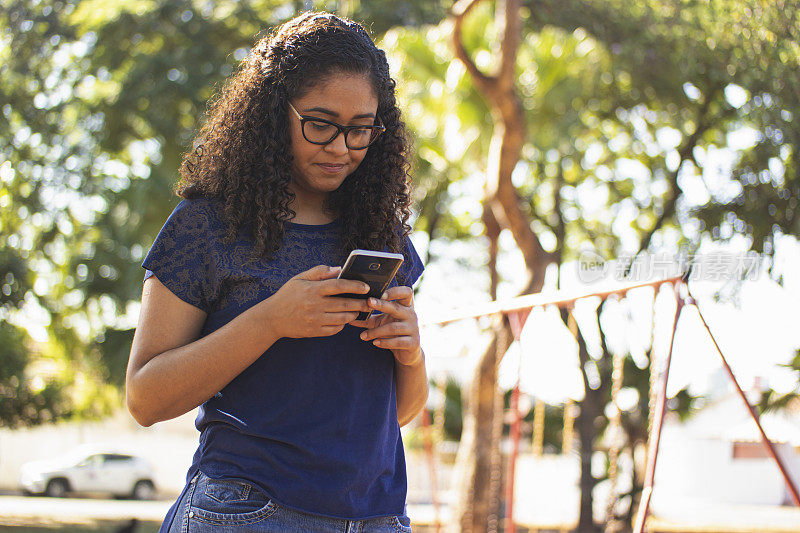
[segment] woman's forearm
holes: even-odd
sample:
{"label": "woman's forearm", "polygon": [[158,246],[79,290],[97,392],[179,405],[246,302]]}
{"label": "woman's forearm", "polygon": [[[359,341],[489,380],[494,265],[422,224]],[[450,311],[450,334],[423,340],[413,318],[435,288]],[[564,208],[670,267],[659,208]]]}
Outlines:
{"label": "woman's forearm", "polygon": [[138,369],[129,369],[126,384],[128,408],[136,420],[144,426],[179,416],[198,406],[214,395],[257,359],[270,346],[279,338],[264,318],[268,316],[260,306],[270,304],[265,301],[246,311],[218,330],[193,342],[161,353],[151,358]]}
{"label": "woman's forearm", "polygon": [[428,387],[424,353],[420,349],[420,359],[412,365],[404,365],[395,361],[397,380],[397,412],[399,425],[403,426],[413,420],[425,406],[428,394]]}

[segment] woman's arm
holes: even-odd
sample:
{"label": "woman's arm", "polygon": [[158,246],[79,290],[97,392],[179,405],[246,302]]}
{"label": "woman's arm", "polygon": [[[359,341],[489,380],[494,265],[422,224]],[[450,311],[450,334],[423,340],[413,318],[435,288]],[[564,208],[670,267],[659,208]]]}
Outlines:
{"label": "woman's arm", "polygon": [[153,276],[145,281],[140,315],[131,350],[126,379],[127,406],[130,412],[139,423],[146,426],[184,414],[209,399],[252,363],[279,338],[325,336],[337,333],[361,311],[367,310],[366,303],[360,300],[334,297],[335,293],[367,293],[370,287],[358,281],[332,279],[338,274],[339,267],[318,266],[292,278],[275,294],[252,307],[221,328],[202,338],[198,338],[206,317],[205,312],[181,300]]}
{"label": "woman's arm", "polygon": [[378,347],[389,349],[393,352],[395,359],[397,394],[397,405],[398,421],[401,427],[416,417],[426,404],[428,393],[428,387],[424,353],[420,346],[419,326],[413,303],[413,292],[410,287],[398,286],[388,290],[380,300],[373,298],[368,299],[369,307],[384,314],[370,317],[365,321],[353,322],[358,325],[366,328],[360,337],[366,341],[371,341]]}
{"label": "woman's arm", "polygon": [[427,402],[428,392],[428,385],[424,353],[420,350],[420,357],[417,363],[410,365],[403,365],[396,360],[395,364],[397,372],[397,402],[398,422],[401,427],[412,421],[422,410]]}

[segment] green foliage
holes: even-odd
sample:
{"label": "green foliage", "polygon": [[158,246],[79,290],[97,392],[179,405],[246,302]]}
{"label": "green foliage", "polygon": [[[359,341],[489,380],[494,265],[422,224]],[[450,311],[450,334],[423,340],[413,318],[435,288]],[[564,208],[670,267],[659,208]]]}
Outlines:
{"label": "green foliage", "polygon": [[[700,223],[699,227],[717,240],[744,233],[752,239],[752,249],[772,254],[775,234],[800,235],[798,204],[800,197],[800,169],[797,164],[800,130],[795,119],[800,111],[800,4],[794,0],[776,3],[765,0],[692,2],[657,0],[633,3],[622,0],[577,0],[566,4],[552,0],[529,0],[526,4],[529,13],[528,28],[535,33],[553,25],[568,31],[585,31],[614,55],[607,77],[625,108],[640,105],[669,119],[682,135],[680,147],[691,147],[682,159],[695,174],[704,174],[707,199],[686,211]],[[709,156],[716,149],[732,144],[730,134],[745,127],[756,132],[752,146],[733,146],[740,153],[731,175],[732,180],[716,186],[708,181],[704,167],[713,165]],[[701,134],[696,143],[686,143],[698,130]]]}
{"label": "green foliage", "polygon": [[[543,435],[543,449],[545,453],[558,454],[563,453],[564,419],[564,404],[545,404],[545,409]],[[521,393],[519,402],[531,408],[522,414],[520,430],[520,436],[521,440],[533,438],[536,397],[523,398],[525,393]],[[502,432],[506,436],[510,436],[513,422],[513,413],[511,409],[513,394],[513,389],[509,389],[503,393],[504,411],[509,414],[504,421]]]}
{"label": "green foliage", "polygon": [[448,377],[444,390],[445,396],[444,417],[443,424],[444,440],[459,441],[460,439],[463,426],[463,404],[461,386],[454,378]]}
{"label": "green foliage", "polygon": [[[515,181],[527,207],[532,225],[547,249],[562,254],[563,260],[573,259],[583,246],[591,246],[610,258],[619,252],[622,238],[639,239],[658,210],[657,182],[665,182],[667,153],[637,139],[635,132],[646,114],[655,129],[674,125],[668,114],[650,116],[643,107],[626,110],[623,105],[634,105],[630,93],[619,94],[610,74],[614,56],[581,30],[570,33],[550,26],[537,33],[525,34],[518,58],[518,87],[526,113],[528,135]],[[451,61],[449,28],[442,25],[424,30],[392,30],[383,41],[395,70],[402,101],[407,102],[407,119],[414,132],[421,226],[427,230],[434,219],[439,225],[434,237],[465,238],[480,233],[480,192],[493,122],[489,110],[459,62]],[[492,43],[486,42],[484,28],[491,27],[491,12],[471,14],[465,37],[478,64],[491,59]],[[631,161],[636,162],[637,175],[627,172]]]}
{"label": "green foliage", "polygon": [[132,341],[133,341],[134,329],[123,330],[108,328],[96,341],[90,349],[102,360],[102,364],[104,371],[104,380],[121,389],[125,383],[126,370]]}
{"label": "green foliage", "polygon": [[[645,246],[695,249],[704,234],[721,240],[743,233],[750,237],[753,249],[771,255],[774,234],[800,234],[797,215],[800,181],[795,162],[799,136],[796,122],[800,65],[796,9],[757,1],[678,4],[656,0],[631,4],[625,1],[581,0],[566,3],[553,0],[530,0],[524,9],[526,30],[518,56],[518,88],[526,113],[529,134],[515,182],[528,206],[531,223],[547,249],[569,261],[583,248],[593,248],[608,258]],[[457,238],[478,234],[480,210],[475,201],[485,163],[492,120],[460,64],[451,60],[449,26],[443,24],[429,29],[388,32],[385,43],[394,64],[416,143],[422,226],[428,229],[434,220],[440,228],[435,235]],[[485,2],[467,19],[464,40],[476,63],[490,74],[498,47],[491,8]],[[726,148],[734,152],[733,170],[727,177],[719,156]],[[753,147],[742,142],[741,132],[756,131]],[[444,188],[441,180],[471,184]]]}
{"label": "green foliage", "polygon": [[30,276],[26,263],[15,249],[0,249],[0,273],[4,274],[0,282],[0,307],[7,309],[20,306],[24,301],[25,294],[31,289]]}
{"label": "green foliage", "polygon": [[316,9],[333,11],[364,24],[369,32],[375,35],[381,35],[392,28],[397,27],[417,27],[429,24],[438,24],[446,15],[450,2],[439,0],[397,2],[384,0],[341,0],[337,2],[323,1],[314,2]]}
{"label": "green foliage", "polygon": [[788,364],[782,365],[792,371],[796,376],[797,385],[794,390],[781,394],[771,389],[764,392],[757,406],[758,411],[763,413],[779,411],[791,406],[800,407],[800,350],[797,350],[793,358]]}
{"label": "green foliage", "polygon": [[[800,235],[796,214],[800,188],[796,158],[800,127],[790,119],[797,116],[800,52],[796,1],[785,7],[766,2],[630,2],[623,0],[529,0],[523,11],[525,28],[517,59],[517,89],[526,113],[527,137],[514,180],[537,236],[561,265],[588,247],[609,258],[648,247],[672,250],[697,247],[702,238],[725,239],[741,233],[750,236],[752,249],[772,254],[771,238],[780,233]],[[480,193],[494,120],[460,63],[450,61],[450,27],[444,24],[432,28],[389,32],[385,40],[416,143],[421,208],[421,224],[427,229],[438,223],[434,238],[468,238],[480,232]],[[490,75],[497,58],[497,38],[490,3],[484,3],[466,20],[464,42],[476,64]],[[628,354],[625,361],[623,386],[637,390],[639,402],[633,410],[623,413],[622,422],[633,441],[645,439],[651,370],[649,363],[639,368]],[[682,418],[690,415],[699,400],[684,389],[669,402]],[[611,380],[610,353],[593,361],[604,384]],[[733,167],[727,174],[718,155],[727,150]],[[753,145],[737,140],[748,131],[757,132]],[[600,431],[608,423],[601,408]],[[602,401],[610,401],[608,385]]]}
{"label": "green foliage", "polygon": [[30,341],[24,331],[6,322],[0,321],[0,346],[2,361],[0,368],[0,427],[13,428],[19,426],[37,424],[70,414],[69,407],[64,403],[64,384],[52,380],[35,383],[25,372],[28,362],[28,345]]}
{"label": "green foliage", "polygon": [[[379,45],[385,49],[398,84],[399,99],[405,112],[404,118],[412,129],[414,145],[413,174],[415,178],[415,192],[420,214],[416,227],[432,234],[434,238],[460,239],[473,236],[482,231],[478,223],[480,215],[479,200],[474,191],[452,184],[460,182],[470,174],[480,170],[482,163],[480,156],[488,147],[492,121],[485,103],[466,77],[460,64],[452,60],[446,26],[441,25],[422,29],[396,28],[386,34]],[[454,204],[464,206],[457,209]]]}

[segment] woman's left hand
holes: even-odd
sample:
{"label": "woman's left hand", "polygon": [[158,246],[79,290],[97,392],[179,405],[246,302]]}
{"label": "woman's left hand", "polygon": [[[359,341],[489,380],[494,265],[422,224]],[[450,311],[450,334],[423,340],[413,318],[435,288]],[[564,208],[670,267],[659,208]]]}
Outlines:
{"label": "woman's left hand", "polygon": [[412,288],[405,286],[397,286],[389,289],[383,294],[381,299],[368,298],[368,307],[382,314],[370,316],[367,320],[350,322],[352,325],[365,328],[361,335],[362,340],[372,341],[375,346],[391,350],[398,363],[411,366],[418,363],[422,357],[418,320],[414,308]]}

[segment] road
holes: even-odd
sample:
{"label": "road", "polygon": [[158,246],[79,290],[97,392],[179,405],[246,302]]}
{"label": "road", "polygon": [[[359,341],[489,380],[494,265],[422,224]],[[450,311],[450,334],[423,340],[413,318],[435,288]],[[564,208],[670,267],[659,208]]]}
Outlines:
{"label": "road", "polygon": [[[141,501],[80,498],[75,497],[63,498],[29,497],[17,495],[1,495],[0,500],[0,530],[5,526],[40,526],[67,525],[91,528],[101,525],[122,525],[134,519],[143,524],[157,525],[162,521],[173,500]],[[408,512],[416,524],[433,523],[436,512],[431,505],[408,505]],[[446,521],[449,517],[448,509],[442,509],[440,519]]]}
{"label": "road", "polygon": [[47,525],[60,524],[64,525],[89,526],[101,523],[123,523],[135,518],[139,521],[156,523],[162,520],[171,504],[172,500],[144,501],[112,500],[103,499],[30,497],[10,495],[2,495],[0,499],[0,526],[27,525]]}

